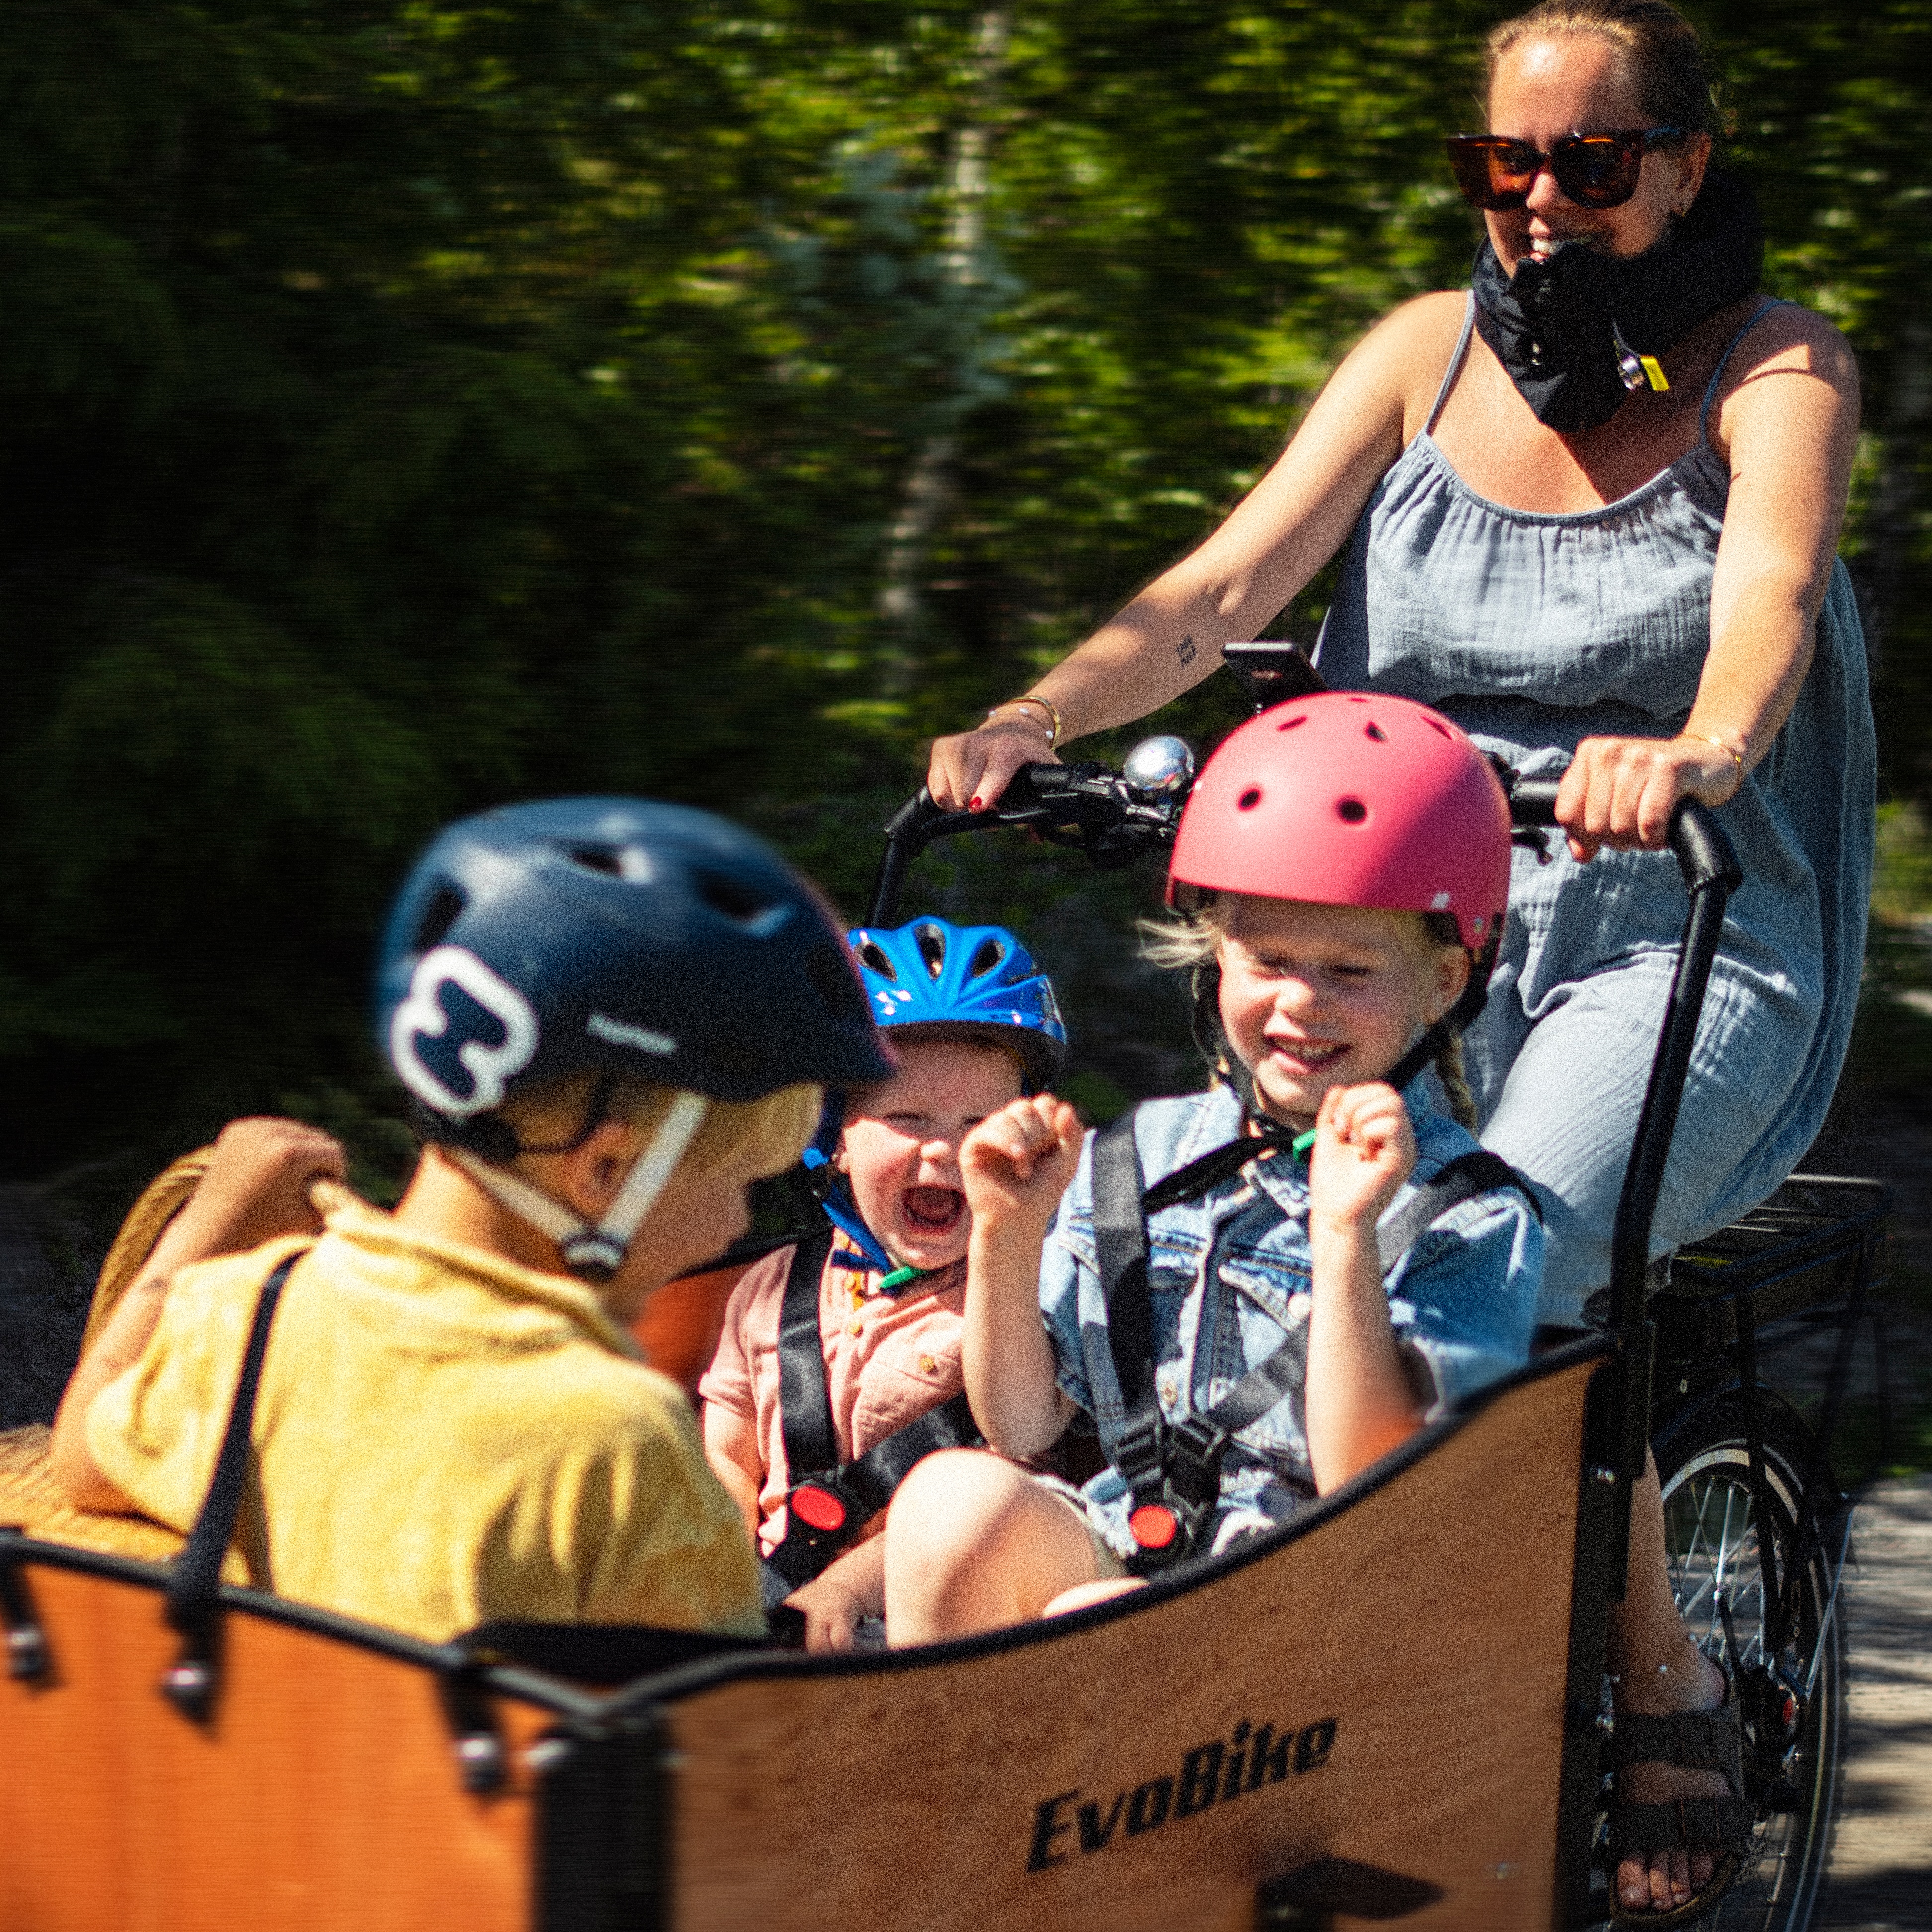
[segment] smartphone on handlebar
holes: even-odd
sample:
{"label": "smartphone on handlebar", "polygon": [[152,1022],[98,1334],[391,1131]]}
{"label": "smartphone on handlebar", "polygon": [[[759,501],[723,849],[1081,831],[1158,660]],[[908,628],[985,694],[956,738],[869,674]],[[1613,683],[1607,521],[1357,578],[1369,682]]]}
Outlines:
{"label": "smartphone on handlebar", "polygon": [[1290,640],[1263,640],[1229,642],[1222,646],[1225,664],[1258,712],[1286,700],[1325,690],[1325,683],[1306,654]]}

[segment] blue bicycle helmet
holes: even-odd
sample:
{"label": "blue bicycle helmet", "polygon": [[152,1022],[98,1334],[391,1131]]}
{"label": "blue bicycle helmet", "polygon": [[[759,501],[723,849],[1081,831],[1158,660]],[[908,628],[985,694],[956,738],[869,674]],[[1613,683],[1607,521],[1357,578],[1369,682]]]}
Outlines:
{"label": "blue bicycle helmet", "polygon": [[998,926],[958,927],[937,917],[926,916],[894,929],[856,928],[848,936],[876,1021],[902,1040],[932,1038],[986,1040],[1018,1059],[1030,1089],[1048,1085],[1065,1062],[1066,1032],[1050,981],[1013,934]]}
{"label": "blue bicycle helmet", "polygon": [[376,1022],[379,1047],[422,1106],[426,1132],[498,1160],[517,1151],[514,1133],[489,1114],[520,1088],[586,1069],[729,1102],[749,1101],[797,1083],[847,1084],[888,1078],[893,1064],[871,1021],[860,980],[828,909],[815,891],[761,840],[708,812],[623,796],[548,800],[491,811],[447,827],[419,860],[397,900],[380,946]]}
{"label": "blue bicycle helmet", "polygon": [[[1048,1085],[1065,1060],[1066,1033],[1050,981],[1013,934],[999,926],[962,928],[928,916],[895,929],[856,928],[848,937],[876,1019],[902,1042],[926,1039],[984,1040],[1009,1052],[1018,1060],[1029,1091]],[[803,1156],[828,1218],[856,1246],[857,1257],[874,1270],[890,1274],[896,1264],[866,1225],[831,1160],[844,1124],[844,1096],[830,1094],[818,1138]]]}

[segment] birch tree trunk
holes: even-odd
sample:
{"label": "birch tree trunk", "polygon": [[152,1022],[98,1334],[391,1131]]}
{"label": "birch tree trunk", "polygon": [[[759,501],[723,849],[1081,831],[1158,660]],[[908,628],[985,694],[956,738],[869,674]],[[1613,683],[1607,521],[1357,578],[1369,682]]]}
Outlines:
{"label": "birch tree trunk", "polygon": [[[882,689],[886,695],[902,693],[912,676],[912,646],[922,626],[926,610],[920,580],[931,542],[956,498],[958,436],[949,428],[928,437],[907,475],[897,513],[888,530],[877,610],[896,634],[896,643],[882,661]],[[1010,15],[1004,9],[992,9],[980,16],[974,35],[970,120],[956,130],[950,142],[944,188],[950,211],[943,271],[948,284],[962,291],[970,290],[982,279],[985,216],[992,133],[988,124],[1010,38]]]}

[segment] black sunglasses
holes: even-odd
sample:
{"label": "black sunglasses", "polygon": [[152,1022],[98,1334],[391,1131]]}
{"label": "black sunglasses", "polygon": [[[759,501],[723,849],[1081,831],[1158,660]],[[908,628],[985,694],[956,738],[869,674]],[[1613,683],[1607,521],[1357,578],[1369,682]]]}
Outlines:
{"label": "black sunglasses", "polygon": [[1523,207],[1538,174],[1546,166],[1561,191],[1576,206],[1590,209],[1606,209],[1628,202],[1636,192],[1646,152],[1682,135],[1677,127],[1570,134],[1557,140],[1546,154],[1526,140],[1495,135],[1459,135],[1447,138],[1446,149],[1459,185],[1466,198],[1478,208],[1501,212]]}

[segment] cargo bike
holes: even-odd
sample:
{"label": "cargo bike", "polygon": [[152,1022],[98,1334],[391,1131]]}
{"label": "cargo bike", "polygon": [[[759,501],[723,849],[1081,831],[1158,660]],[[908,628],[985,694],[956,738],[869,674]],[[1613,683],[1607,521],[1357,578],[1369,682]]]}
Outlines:
{"label": "cargo bike", "polygon": [[[1851,1510],[1828,1454],[1858,1330],[1878,1323],[1885,1194],[1871,1181],[1800,1175],[1730,1228],[1653,1268],[1647,1242],[1702,1000],[1738,866],[1716,817],[1693,800],[1678,808],[1669,839],[1689,895],[1683,943],[1618,1208],[1607,1328],[1550,1350],[1296,1518],[1218,1558],[1067,1617],[922,1649],[826,1658],[664,1631],[500,1624],[434,1646],[219,1580],[246,1480],[248,1395],[189,1545],[156,1528],[152,1556],[110,1552],[55,1506],[26,1453],[1,1459],[0,1555],[8,1673],[0,1688],[0,1932],[113,1928],[536,1928],[536,1932],[1075,1928],[1584,1926],[1600,1922],[1605,1613],[1622,1586],[1631,1484],[1655,1444],[1678,1601],[1695,1634],[1737,1676],[1756,1827],[1743,1873],[1705,1924],[1803,1932],[1818,1901],[1837,1792],[1846,1672],[1840,1596]],[[1114,866],[1172,844],[1192,761],[1173,739],[1139,746],[1118,774],[1094,764],[1028,767],[991,812],[942,814],[922,792],[890,825],[869,922],[892,922],[908,866],[935,838],[1017,827]],[[1769,1358],[1822,1334],[1832,1357],[1815,1424],[1766,1384]],[[1229,647],[1230,662],[1258,707],[1306,684],[1306,668],[1280,647]],[[1554,782],[1506,778],[1514,822],[1532,842],[1553,823]]]}

